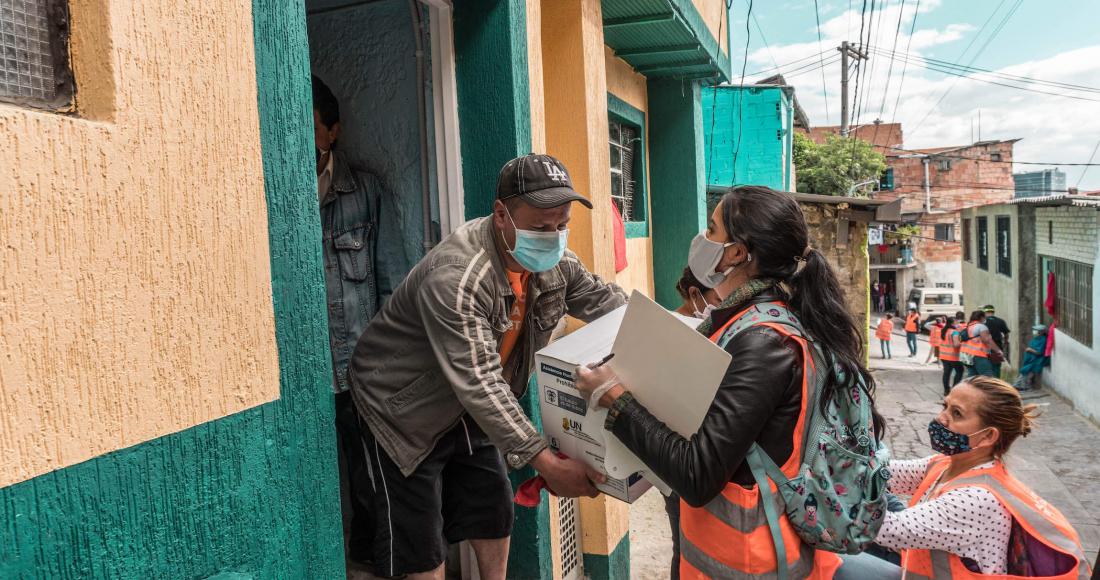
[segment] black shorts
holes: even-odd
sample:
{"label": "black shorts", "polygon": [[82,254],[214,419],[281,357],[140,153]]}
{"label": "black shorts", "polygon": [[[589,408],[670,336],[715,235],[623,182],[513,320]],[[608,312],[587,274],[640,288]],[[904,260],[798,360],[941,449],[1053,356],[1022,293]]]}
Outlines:
{"label": "black shorts", "polygon": [[498,539],[510,536],[513,523],[513,494],[504,461],[499,451],[471,418],[465,415],[456,426],[442,436],[429,454],[409,477],[405,477],[363,424],[364,452],[368,454],[370,483],[365,493],[370,512],[368,520],[370,546],[355,551],[372,556],[370,564],[376,576],[389,577],[434,570],[445,561],[448,544],[474,539]]}

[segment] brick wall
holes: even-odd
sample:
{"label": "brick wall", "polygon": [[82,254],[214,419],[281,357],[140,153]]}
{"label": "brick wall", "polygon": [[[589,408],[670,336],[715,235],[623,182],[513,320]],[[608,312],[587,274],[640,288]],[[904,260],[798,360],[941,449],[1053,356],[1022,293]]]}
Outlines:
{"label": "brick wall", "polygon": [[[1011,169],[1013,142],[1000,142],[966,147],[943,152],[938,158],[931,149],[928,167],[932,210],[955,211],[964,208],[1003,202],[1012,199],[1014,192],[1014,184]],[[924,159],[920,157],[903,157],[908,154],[896,151],[887,151],[887,165],[894,170],[894,192],[884,191],[875,196],[881,199],[903,199],[903,212],[918,212],[924,210],[926,201],[924,187]],[[1001,155],[1001,162],[991,161],[994,154]]]}
{"label": "brick wall", "polygon": [[[1063,206],[1037,208],[1035,217],[1036,235],[1036,250],[1038,254],[1066,259],[1089,264],[1096,264],[1098,251],[1098,228],[1100,212],[1094,209]],[[1050,235],[1051,225],[1053,225],[1053,244]]]}

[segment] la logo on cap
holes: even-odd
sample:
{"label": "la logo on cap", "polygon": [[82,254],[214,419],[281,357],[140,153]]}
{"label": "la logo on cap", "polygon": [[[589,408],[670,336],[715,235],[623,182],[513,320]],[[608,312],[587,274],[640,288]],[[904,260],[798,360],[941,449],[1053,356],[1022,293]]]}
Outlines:
{"label": "la logo on cap", "polygon": [[568,178],[563,168],[547,160],[543,160],[542,163],[545,167],[547,176],[554,181],[560,183],[566,183]]}

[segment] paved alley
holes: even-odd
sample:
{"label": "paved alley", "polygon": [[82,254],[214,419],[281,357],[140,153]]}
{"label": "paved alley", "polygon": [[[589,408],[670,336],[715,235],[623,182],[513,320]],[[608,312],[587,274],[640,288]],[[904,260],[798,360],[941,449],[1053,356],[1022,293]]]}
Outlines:
{"label": "paved alley", "polygon": [[[1017,440],[1007,458],[1008,468],[1020,479],[1065,514],[1080,534],[1087,554],[1093,559],[1100,548],[1100,453],[1100,429],[1077,413],[1061,398],[1045,390],[1027,396],[1025,401],[1040,405],[1042,412],[1037,430],[1031,436]],[[932,453],[928,444],[927,423],[939,412],[942,388],[940,367],[923,364],[929,348],[925,335],[918,341],[918,357],[908,359],[904,335],[895,335],[891,345],[894,358],[885,361],[880,358],[877,341],[872,341],[871,366],[878,385],[877,398],[878,407],[887,420],[887,438],[895,458],[923,457]],[[659,492],[651,491],[631,508],[631,564],[633,577],[647,579],[667,578],[671,545],[668,524]]]}

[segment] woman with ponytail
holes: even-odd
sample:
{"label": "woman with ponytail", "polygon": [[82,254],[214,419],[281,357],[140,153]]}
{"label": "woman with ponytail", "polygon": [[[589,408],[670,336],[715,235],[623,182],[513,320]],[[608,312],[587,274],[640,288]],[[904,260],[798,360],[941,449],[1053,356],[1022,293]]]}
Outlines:
{"label": "woman with ponytail", "polygon": [[[733,356],[725,375],[698,433],[689,438],[679,436],[630,395],[629,385],[621,384],[608,366],[578,370],[577,387],[595,404],[611,408],[605,426],[682,498],[680,526],[681,578],[775,576],[783,565],[787,578],[831,578],[840,560],[832,553],[816,552],[801,541],[784,515],[779,517],[787,562],[777,562],[775,543],[746,457],[755,442],[787,475],[799,468],[809,403],[815,393],[823,409],[833,397],[872,396],[875,381],[863,364],[864,331],[847,310],[841,285],[822,253],[810,246],[806,222],[798,203],[790,195],[762,187],[733,187],[714,209],[706,229],[692,241],[688,262],[696,278],[724,298],[698,329]],[[809,495],[806,512],[833,509],[823,499],[818,506]],[[884,421],[875,413],[874,430],[880,435]],[[861,378],[866,390],[856,389]],[[833,366],[837,372],[818,372]]]}
{"label": "woman with ponytail", "polygon": [[887,514],[874,542],[880,546],[901,553],[901,567],[865,554],[847,557],[836,579],[903,578],[914,580],[1002,578],[1055,578],[1063,580],[1086,580],[1091,573],[1077,534],[1062,514],[1017,480],[1007,470],[1003,459],[1016,439],[1029,435],[1035,427],[1037,405],[1025,405],[1014,388],[999,379],[977,376],[959,383],[946,395],[941,413],[928,424],[931,446],[938,454],[922,459],[891,461],[890,492],[911,496],[910,508]]}

